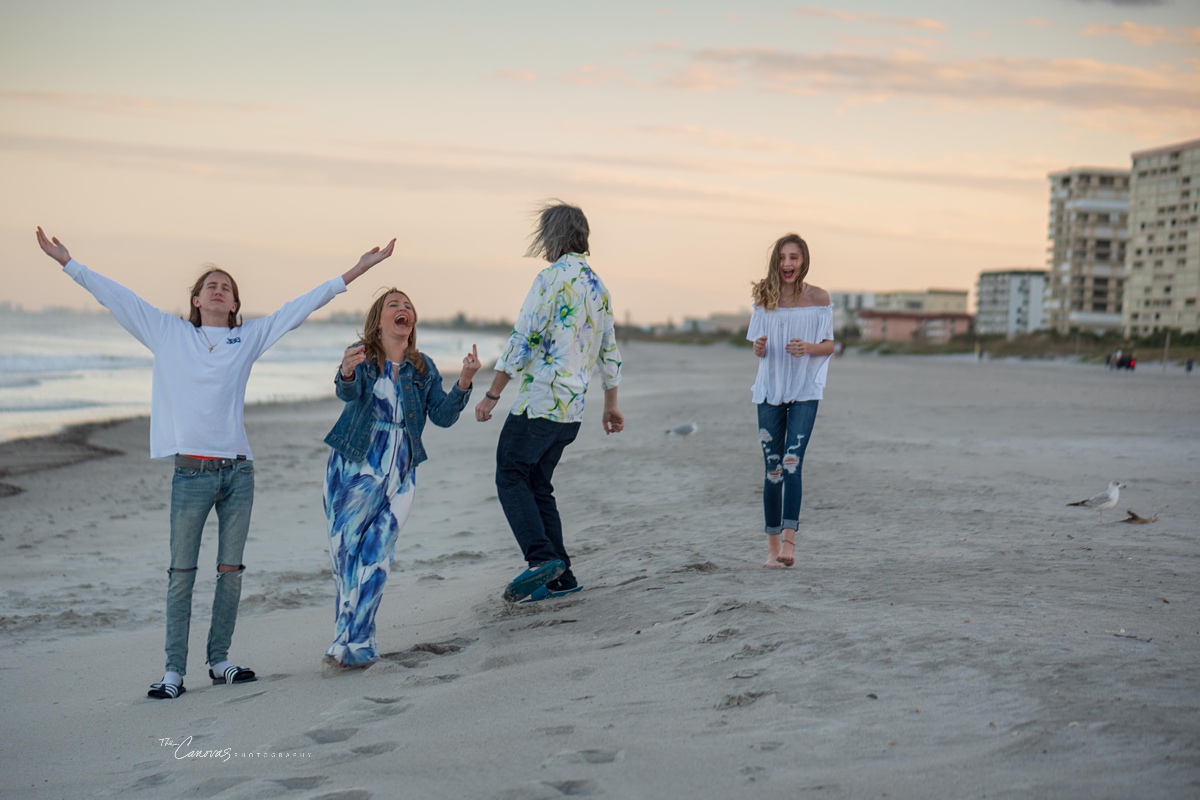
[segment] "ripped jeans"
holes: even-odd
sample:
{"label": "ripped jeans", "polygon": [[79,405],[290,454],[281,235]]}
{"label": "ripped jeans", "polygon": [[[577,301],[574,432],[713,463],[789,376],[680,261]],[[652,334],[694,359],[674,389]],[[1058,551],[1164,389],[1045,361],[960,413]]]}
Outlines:
{"label": "ripped jeans", "polygon": [[805,452],[813,429],[819,401],[810,400],[776,405],[765,403],[758,404],[759,433],[765,462],[763,500],[766,534],[779,535],[784,529],[797,529],[802,497],[802,467]]}
{"label": "ripped jeans", "polygon": [[254,490],[254,470],[252,460],[229,462],[218,468],[193,469],[176,466],[172,482],[170,550],[171,554],[167,595],[166,670],[186,674],[193,588],[195,583],[202,532],[209,513],[215,507],[218,520],[217,565],[234,566],[236,570],[217,573],[207,650],[207,664],[221,663],[227,657],[237,617],[244,566],[241,561],[248,533]]}

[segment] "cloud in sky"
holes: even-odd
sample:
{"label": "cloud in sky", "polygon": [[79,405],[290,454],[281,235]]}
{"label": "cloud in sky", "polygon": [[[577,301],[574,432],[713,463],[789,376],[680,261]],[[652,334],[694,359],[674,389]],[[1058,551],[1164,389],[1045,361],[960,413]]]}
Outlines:
{"label": "cloud in sky", "polygon": [[846,47],[857,47],[877,50],[888,48],[939,48],[944,46],[943,40],[927,36],[905,35],[885,36],[842,35],[837,38],[839,43]]}
{"label": "cloud in sky", "polygon": [[760,82],[769,90],[799,94],[839,94],[854,99],[886,99],[899,96],[922,97],[966,102],[1108,110],[1170,112],[1200,108],[1200,75],[1194,69],[1186,72],[1170,64],[1151,68],[1116,64],[1081,58],[988,57],[969,59],[932,59],[918,52],[894,53],[886,56],[838,52],[809,54],[759,47],[755,48],[713,48],[694,52],[686,68],[664,78],[662,84],[691,91],[709,91],[749,80]]}
{"label": "cloud in sky", "polygon": [[[977,166],[953,168],[943,164],[941,169],[894,168],[884,163],[864,166],[857,157],[852,159],[854,166],[838,165],[838,151],[810,146],[800,146],[791,141],[762,136],[749,136],[692,125],[669,126],[640,126],[633,131],[640,135],[668,138],[698,144],[716,150],[759,153],[765,152],[801,159],[781,166],[777,159],[767,163],[766,167],[777,172],[820,173],[916,185],[1026,195],[1032,190],[1039,190],[1044,183],[1046,168],[1042,164],[1018,170],[1016,175],[1011,169],[990,174],[979,170]],[[708,164],[720,163],[706,158]]]}
{"label": "cloud in sky", "polygon": [[0,91],[0,102],[11,102],[32,105],[50,106],[79,111],[131,116],[174,116],[220,112],[251,113],[293,113],[297,109],[287,105],[267,103],[221,102],[178,97],[151,97],[116,94],[102,94],[75,92],[32,91]]}
{"label": "cloud in sky", "polygon": [[933,19],[901,16],[871,12],[854,12],[818,7],[805,7],[795,10],[796,15],[807,17],[817,17],[830,18],[855,24],[878,25],[898,28],[940,32],[945,30],[946,26],[943,22]]}
{"label": "cloud in sky", "polygon": [[1081,33],[1086,36],[1118,35],[1136,45],[1150,47],[1162,44],[1177,44],[1187,46],[1200,46],[1200,27],[1193,27],[1172,29],[1161,26],[1140,24],[1128,21],[1124,21],[1118,25],[1099,23],[1087,26]]}
{"label": "cloud in sky", "polygon": [[[440,158],[430,157],[431,148],[408,148],[394,160],[367,157],[345,158],[304,153],[155,145],[94,139],[21,135],[0,132],[0,153],[14,153],[105,168],[145,170],[159,174],[173,173],[233,182],[266,185],[350,187],[435,192],[469,191],[486,194],[539,196],[551,185],[561,192],[653,201],[759,205],[780,203],[780,197],[716,181],[718,169],[709,170],[707,179],[654,176],[645,172],[652,160],[555,156],[544,158],[540,169],[530,169],[529,164],[504,164],[492,159],[477,164],[462,161],[462,148],[449,148]],[[698,158],[686,164],[689,173],[704,163]],[[495,155],[492,151],[481,149],[480,154]]]}

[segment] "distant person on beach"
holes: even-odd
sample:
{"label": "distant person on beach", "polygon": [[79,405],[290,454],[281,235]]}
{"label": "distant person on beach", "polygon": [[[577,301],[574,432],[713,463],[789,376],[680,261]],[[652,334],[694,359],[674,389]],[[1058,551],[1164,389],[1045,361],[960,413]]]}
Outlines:
{"label": "distant person on beach", "polygon": [[155,308],[129,290],[72,259],[65,245],[37,228],[37,240],[43,251],[64,266],[64,271],[112,312],[115,320],[153,353],[150,441],[152,458],[174,458],[170,519],[170,562],[167,591],[166,674],[147,691],[151,698],[173,699],[184,693],[193,592],[203,526],[215,505],[219,525],[216,583],[207,648],[208,675],[215,685],[256,681],[255,671],[227,661],[238,610],[244,566],[242,559],[248,532],[254,492],[253,457],[244,427],[243,410],[247,382],[253,363],[283,336],[345,289],[348,284],[391,255],[396,240],[366,252],[348,272],[324,283],[266,317],[242,322],[238,316],[241,306],[237,284],[228,272],[210,265],[191,287],[189,320],[180,319]]}
{"label": "distant person on beach", "polygon": [[616,402],[622,372],[610,295],[602,281],[584,259],[589,253],[589,225],[581,208],[554,201],[541,207],[527,257],[542,257],[551,264],[537,275],[520,311],[517,322],[499,361],[491,386],[474,410],[478,421],[489,421],[501,394],[512,378],[518,381],[516,398],[498,439],[496,481],[499,501],[529,567],[508,585],[503,594],[505,601],[538,600],[582,589],[572,571],[551,481],[564,450],[577,436],[584,413],[584,397],[592,370],[598,363],[605,400],[601,421],[606,434],[622,432],[625,422]]}
{"label": "distant person on beach", "polygon": [[763,500],[768,549],[766,568],[791,567],[795,562],[795,540],[802,500],[802,466],[826,380],[829,357],[834,351],[833,309],[828,292],[805,281],[810,265],[809,247],[801,237],[791,232],[777,240],[771,251],[766,277],[753,285],[753,314],[746,334],[760,363],[751,394],[758,409],[759,436],[765,461]]}
{"label": "distant person on beach", "polygon": [[336,395],[347,404],[325,441],[332,449],[327,464],[324,486],[324,506],[329,533],[333,580],[337,591],[334,641],[325,654],[325,663],[342,668],[366,668],[378,660],[375,619],[400,531],[409,516],[415,493],[415,468],[428,458],[420,438],[427,419],[444,428],[454,424],[469,400],[473,377],[480,366],[476,346],[466,355],[457,381],[446,393],[440,373],[432,359],[418,350],[416,332],[417,314],[407,294],[393,287],[382,294],[368,310],[360,341],[345,350],[335,381]]}

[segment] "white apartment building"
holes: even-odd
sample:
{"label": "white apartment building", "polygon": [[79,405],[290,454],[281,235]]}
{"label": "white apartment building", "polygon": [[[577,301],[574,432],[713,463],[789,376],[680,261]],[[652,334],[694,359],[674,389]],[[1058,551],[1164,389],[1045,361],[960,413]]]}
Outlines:
{"label": "white apartment building", "polygon": [[1067,334],[1072,328],[1100,332],[1119,328],[1122,323],[1123,282],[1128,225],[1130,171],[1123,169],[1081,167],[1050,173],[1049,254],[1049,276],[1044,307],[1045,327]]}
{"label": "white apartment building", "polygon": [[1013,269],[981,272],[977,284],[977,311],[974,330],[980,335],[1004,335],[1009,339],[1043,328],[1043,306],[1047,275],[1046,271],[1037,269]]}
{"label": "white apartment building", "polygon": [[1129,219],[1130,239],[1122,328],[1126,336],[1144,335],[1166,328],[1189,332],[1200,329],[1200,311],[1197,307],[1200,283],[1200,139],[1184,143],[1133,153]]}
{"label": "white apartment building", "polygon": [[875,298],[874,293],[865,292],[830,291],[829,295],[833,309],[833,324],[835,335],[840,337],[847,328],[859,328],[859,314],[862,310],[874,308]]}

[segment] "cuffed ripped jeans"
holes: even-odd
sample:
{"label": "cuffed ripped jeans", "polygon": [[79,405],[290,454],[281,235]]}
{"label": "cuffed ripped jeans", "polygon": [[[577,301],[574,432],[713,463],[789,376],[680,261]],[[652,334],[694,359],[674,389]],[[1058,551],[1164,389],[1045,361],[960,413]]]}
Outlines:
{"label": "cuffed ripped jeans", "polygon": [[561,520],[557,510],[551,479],[564,450],[577,436],[581,423],[560,423],[541,418],[531,418],[523,414],[508,414],[498,440],[496,480],[498,499],[526,561],[530,566],[561,559],[569,570],[571,562],[564,545]]}
{"label": "cuffed ripped jeans", "polygon": [[759,433],[765,462],[765,472],[763,496],[765,531],[768,535],[778,535],[785,529],[797,529],[802,499],[802,468],[804,455],[813,429],[819,401],[810,400],[774,405],[763,403],[758,404]]}
{"label": "cuffed ripped jeans", "polygon": [[217,565],[235,566],[236,570],[224,572],[218,570],[207,647],[207,663],[212,664],[226,660],[235,626],[240,598],[243,572],[242,556],[248,533],[254,492],[254,470],[251,460],[229,461],[217,469],[215,462],[203,469],[176,467],[172,483],[169,581],[167,595],[166,670],[186,674],[193,590],[203,529],[210,511],[215,507],[219,523]]}

